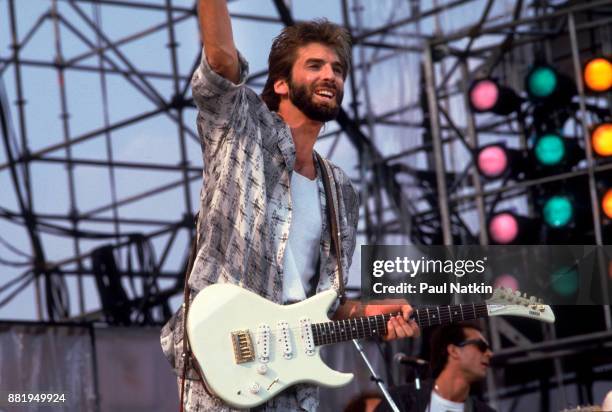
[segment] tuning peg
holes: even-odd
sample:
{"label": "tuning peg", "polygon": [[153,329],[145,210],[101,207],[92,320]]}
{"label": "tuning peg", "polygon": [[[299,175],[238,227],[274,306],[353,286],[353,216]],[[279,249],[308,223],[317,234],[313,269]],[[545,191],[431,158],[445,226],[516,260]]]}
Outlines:
{"label": "tuning peg", "polygon": [[534,310],[538,309],[537,308],[536,300],[535,296],[530,296],[529,301],[529,306]]}
{"label": "tuning peg", "polygon": [[517,300],[521,305],[525,305],[526,307],[529,305],[529,301],[527,298],[527,294],[525,293],[522,294],[522,297],[519,291],[519,295],[517,299]]}

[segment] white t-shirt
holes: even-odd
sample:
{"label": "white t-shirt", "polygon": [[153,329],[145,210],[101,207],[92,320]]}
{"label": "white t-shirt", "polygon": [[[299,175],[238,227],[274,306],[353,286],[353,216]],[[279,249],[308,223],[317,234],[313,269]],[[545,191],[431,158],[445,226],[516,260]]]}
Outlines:
{"label": "white t-shirt", "polygon": [[310,281],[317,271],[320,251],[320,244],[322,220],[317,180],[311,180],[294,171],[291,178],[292,219],[284,257],[283,268],[284,272],[283,293],[283,302],[305,300],[307,291],[310,287]]}
{"label": "white t-shirt", "polygon": [[602,407],[603,411],[612,411],[612,390],[608,392],[602,404]]}
{"label": "white t-shirt", "polygon": [[448,400],[440,396],[436,391],[432,391],[431,398],[431,402],[426,411],[429,412],[464,412],[464,403],[459,403]]}

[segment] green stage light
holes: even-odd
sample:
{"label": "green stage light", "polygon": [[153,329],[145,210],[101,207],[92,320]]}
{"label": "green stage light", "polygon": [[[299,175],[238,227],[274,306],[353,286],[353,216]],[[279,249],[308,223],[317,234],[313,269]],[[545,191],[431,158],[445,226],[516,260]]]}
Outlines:
{"label": "green stage light", "polygon": [[548,134],[541,137],[536,141],[535,148],[535,156],[538,162],[546,166],[553,166],[558,164],[563,160],[566,155],[566,148],[563,138],[555,134]]}
{"label": "green stage light", "polygon": [[551,274],[551,278],[552,288],[557,294],[563,297],[569,297],[573,295],[577,292],[579,275],[576,269],[571,267],[563,266],[556,270]]}
{"label": "green stage light", "polygon": [[568,105],[577,92],[576,86],[574,80],[568,76],[557,71],[554,67],[544,64],[534,65],[525,78],[525,87],[531,101],[547,106],[545,112],[549,112],[554,108],[559,108]]}
{"label": "green stage light", "polygon": [[557,73],[550,67],[546,66],[537,66],[528,74],[527,83],[527,90],[530,96],[538,98],[545,98],[551,96],[557,87],[558,81]]}
{"label": "green stage light", "polygon": [[551,197],[544,203],[543,214],[545,222],[550,226],[554,228],[561,228],[567,225],[573,218],[574,209],[571,200],[566,196],[560,195],[556,195]]}

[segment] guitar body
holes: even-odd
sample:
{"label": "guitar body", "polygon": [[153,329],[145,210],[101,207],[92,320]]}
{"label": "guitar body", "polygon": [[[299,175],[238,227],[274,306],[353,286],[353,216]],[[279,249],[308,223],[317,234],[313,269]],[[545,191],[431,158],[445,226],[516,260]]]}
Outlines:
{"label": "guitar body", "polygon": [[[208,388],[229,405],[239,408],[250,408],[264,403],[291,385],[304,382],[330,387],[340,387],[350,382],[354,374],[337,372],[322,362],[319,352],[320,346],[373,336],[384,336],[387,332],[387,323],[391,316],[399,315],[390,313],[332,321],[327,318],[328,310],[338,296],[334,290],[325,291],[299,303],[285,306],[278,305],[240,287],[229,284],[215,284],[205,288],[196,296],[189,309],[186,332],[194,356]],[[416,309],[412,316],[421,328],[490,316],[521,316],[552,323],[556,319],[550,307],[537,301],[535,297],[526,298],[519,291],[496,289],[492,297],[485,302]]]}
{"label": "guitar body", "polygon": [[337,372],[324,364],[319,355],[319,347],[308,344],[310,338],[306,331],[311,323],[328,322],[327,311],[338,296],[334,290],[327,291],[295,304],[284,306],[273,303],[243,288],[228,284],[217,284],[206,287],[196,297],[190,307],[187,322],[187,332],[191,348],[209,389],[233,407],[248,408],[262,404],[291,385],[304,382],[331,387],[344,386],[352,380],[354,374]]}

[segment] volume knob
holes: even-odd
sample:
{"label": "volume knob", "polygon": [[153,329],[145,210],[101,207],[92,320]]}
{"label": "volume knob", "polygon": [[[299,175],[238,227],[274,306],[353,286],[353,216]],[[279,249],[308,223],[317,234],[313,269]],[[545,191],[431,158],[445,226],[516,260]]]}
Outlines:
{"label": "volume knob", "polygon": [[257,370],[256,368],[258,374],[263,375],[267,373],[268,368],[265,364],[261,364],[257,366]]}
{"label": "volume knob", "polygon": [[256,382],[254,382],[250,385],[249,390],[249,392],[253,394],[257,394],[260,390],[261,389],[260,385]]}

